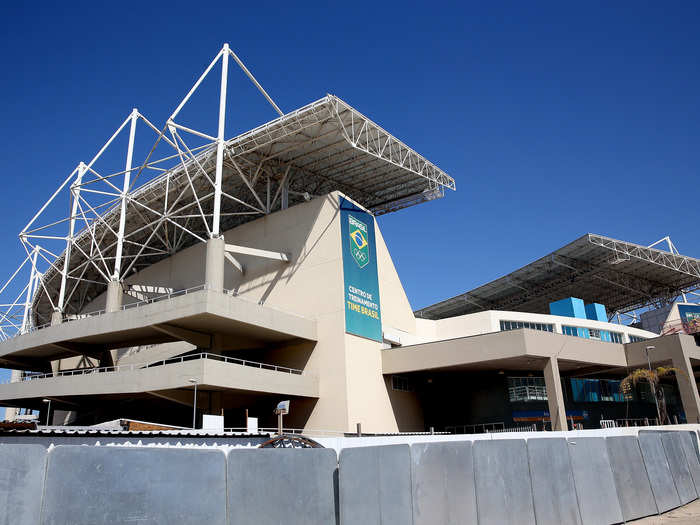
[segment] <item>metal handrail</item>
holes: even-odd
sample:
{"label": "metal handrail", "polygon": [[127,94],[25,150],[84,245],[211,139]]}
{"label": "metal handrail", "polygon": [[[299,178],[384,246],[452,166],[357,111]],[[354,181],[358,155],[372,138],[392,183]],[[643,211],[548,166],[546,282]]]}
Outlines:
{"label": "metal handrail", "polygon": [[454,434],[471,434],[495,432],[506,427],[505,426],[504,422],[493,422],[491,423],[470,424],[446,426],[444,431]]}
{"label": "metal handrail", "polygon": [[[30,381],[40,379],[46,379],[59,377],[94,374],[95,373],[108,373],[138,370],[202,359],[207,359],[234,364],[296,375],[302,375],[304,371],[297,369],[225,356],[216,354],[206,353],[199,353],[174,357],[154,362],[142,363],[137,363],[100,367],[84,368],[61,371],[54,373],[27,373],[22,379],[22,381]],[[11,383],[7,379],[4,384]]]}
{"label": "metal handrail", "polygon": [[[347,433],[342,431],[332,430],[307,429],[297,428],[288,428],[284,427],[282,430],[284,434],[315,436],[334,437],[344,437]],[[245,427],[226,427],[223,432],[247,433],[248,429]],[[278,431],[278,427],[259,427],[257,432],[262,433],[277,434]]]}
{"label": "metal handrail", "polygon": [[509,398],[512,401],[521,401],[538,400],[547,401],[547,393],[545,385],[522,385],[520,386],[512,386],[508,388]]}
{"label": "metal handrail", "polygon": [[192,287],[186,289],[178,290],[151,298],[126,304],[121,307],[120,310],[125,310],[142,306],[143,305],[149,304],[172,298],[207,289],[207,284],[203,284]]}

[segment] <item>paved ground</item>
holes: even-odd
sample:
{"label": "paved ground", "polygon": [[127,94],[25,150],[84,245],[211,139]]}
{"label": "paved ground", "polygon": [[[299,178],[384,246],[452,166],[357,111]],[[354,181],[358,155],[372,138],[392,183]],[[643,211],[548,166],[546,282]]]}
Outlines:
{"label": "paved ground", "polygon": [[700,500],[696,500],[684,506],[659,516],[645,518],[631,522],[637,525],[696,525],[700,523]]}

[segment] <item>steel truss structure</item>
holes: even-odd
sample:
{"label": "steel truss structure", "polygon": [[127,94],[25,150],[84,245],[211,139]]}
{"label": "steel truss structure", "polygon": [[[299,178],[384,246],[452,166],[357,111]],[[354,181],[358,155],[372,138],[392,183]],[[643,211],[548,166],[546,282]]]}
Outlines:
{"label": "steel truss structure", "polygon": [[[416,311],[416,316],[431,319],[438,319],[489,310],[519,311],[549,314],[549,303],[567,297],[577,297],[589,302],[596,302],[607,306],[610,318],[620,315],[635,319],[630,313],[645,308],[656,308],[672,303],[681,298],[685,301],[688,295],[696,296],[700,286],[700,260],[681,255],[668,236],[647,247],[594,234],[587,234],[564,247],[503,277],[465,293]],[[668,251],[657,247],[666,242]]]}
{"label": "steel truss structure", "polygon": [[[378,215],[441,197],[445,188],[455,190],[455,180],[336,96],[330,95],[285,115],[235,53],[225,44],[161,128],[156,126],[135,108],[90,162],[80,162],[18,235],[28,256],[20,268],[32,267],[27,286],[13,302],[6,302],[0,336],[7,337],[49,323],[56,311],[65,319],[82,315],[85,306],[105,291],[109,282],[122,282],[128,276],[191,245],[221,236],[224,230],[337,189]],[[233,59],[280,117],[229,140],[225,139],[229,61]],[[178,117],[216,66],[220,67],[218,126],[214,133],[188,127]],[[128,134],[124,166],[102,168],[105,152]],[[283,254],[227,245],[226,259],[240,271],[245,271],[235,258],[236,252],[281,259]],[[140,299],[171,291],[143,284],[126,288],[124,292]],[[141,163],[135,160],[136,140],[154,143]]]}

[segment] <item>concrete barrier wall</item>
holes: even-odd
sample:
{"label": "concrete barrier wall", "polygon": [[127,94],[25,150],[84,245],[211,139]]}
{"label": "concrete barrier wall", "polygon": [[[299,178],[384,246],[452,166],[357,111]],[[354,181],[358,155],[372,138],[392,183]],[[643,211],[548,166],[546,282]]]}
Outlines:
{"label": "concrete barrier wall", "polygon": [[367,525],[409,525],[413,524],[411,466],[409,445],[391,445],[380,447],[369,447],[346,449],[341,452],[339,463],[339,514],[341,523]]}
{"label": "concrete barrier wall", "polygon": [[0,525],[33,525],[40,522],[41,502],[41,495],[43,491],[46,459],[46,449],[40,445],[6,445],[0,447],[0,510]]}
{"label": "concrete barrier wall", "polygon": [[458,442],[428,443],[412,445],[410,449],[411,457],[413,524],[418,525],[432,525],[436,524],[455,525],[466,523],[477,523],[477,512],[472,449],[472,443],[468,441]]}
{"label": "concrete barrier wall", "polygon": [[335,452],[329,449],[303,449],[297,450],[277,449],[230,450],[227,461],[228,523],[239,525],[301,525],[309,523],[323,523],[331,525],[337,523],[335,486],[337,459]]}
{"label": "concrete barrier wall", "polygon": [[221,450],[167,449],[72,446],[59,446],[49,451],[42,510],[42,525],[94,525],[148,523],[165,523],[226,525],[226,456]]}
{"label": "concrete barrier wall", "polygon": [[624,520],[629,521],[658,513],[653,494],[637,438],[630,436],[606,437],[607,448],[618,497]]}
{"label": "concrete barrier wall", "polygon": [[476,489],[478,523],[485,525],[513,524],[536,524],[526,445],[525,440],[499,440],[495,441],[476,441],[473,448]]}
{"label": "concrete barrier wall", "polygon": [[567,440],[560,438],[551,439],[531,439],[527,441],[527,448],[536,520],[538,525],[581,525],[582,521],[579,510],[573,473],[570,461]]}
{"label": "concrete barrier wall", "polygon": [[645,432],[639,434],[638,440],[647,474],[657,507],[660,513],[666,512],[681,505],[680,499],[673,480],[673,476],[661,441],[661,434],[657,432]]}
{"label": "concrete barrier wall", "polygon": [[412,525],[468,523],[559,524],[579,525],[616,523],[666,511],[697,498],[700,481],[700,463],[695,432],[655,431],[626,436],[557,438],[551,432],[534,438],[441,442],[347,448],[338,457],[333,449],[233,449],[229,450],[181,448],[60,446],[47,450],[41,445],[0,445],[0,524],[75,524],[191,523],[226,524]]}

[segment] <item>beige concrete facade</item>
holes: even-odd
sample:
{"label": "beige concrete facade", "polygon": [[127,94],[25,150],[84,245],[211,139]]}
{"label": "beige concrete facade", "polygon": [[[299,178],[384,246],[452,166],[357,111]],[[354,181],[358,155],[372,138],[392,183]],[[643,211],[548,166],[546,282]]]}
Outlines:
{"label": "beige concrete facade", "polygon": [[[435,321],[416,319],[379,228],[375,222],[377,263],[384,344],[345,332],[343,264],[339,202],[340,194],[336,192],[257,219],[224,233],[223,237],[191,246],[130,276],[124,283],[115,283],[85,308],[86,313],[103,310],[108,312],[58,324],[0,343],[0,361],[7,367],[57,373],[67,370],[111,365],[121,369],[86,375],[48,377],[0,387],[0,401],[9,406],[46,397],[79,403],[81,397],[153,393],[175,403],[191,403],[188,380],[195,376],[203,392],[227,394],[218,398],[222,410],[233,397],[262,395],[279,400],[290,396],[305,409],[297,424],[305,428],[352,432],[359,422],[364,432],[426,431],[426,414],[418,393],[393,388],[391,376],[430,372],[533,371],[545,378],[554,429],[567,428],[560,375],[596,371],[620,370],[641,364],[639,351],[649,344],[657,345],[656,358],[672,363],[694,379],[679,387],[688,419],[700,416],[700,403],[692,366],[700,362],[700,349],[692,337],[653,338],[654,333],[607,323],[520,312],[486,312]],[[204,359],[146,368],[141,365],[197,351],[298,369],[299,375]],[[618,331],[626,343],[609,343],[560,334],[562,324]],[[120,292],[133,284],[185,291],[156,302],[137,304],[137,299]],[[231,252],[235,265],[226,257],[226,244],[285,254],[289,262]],[[501,320],[552,324],[555,332],[524,329],[500,331]],[[641,343],[628,343],[633,336],[649,338]]]}

